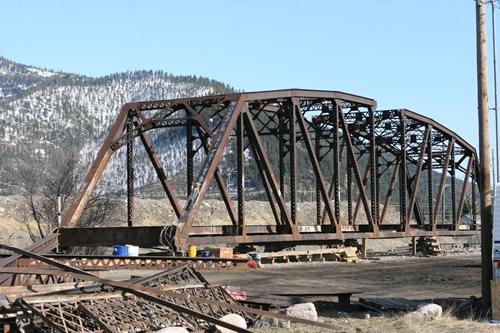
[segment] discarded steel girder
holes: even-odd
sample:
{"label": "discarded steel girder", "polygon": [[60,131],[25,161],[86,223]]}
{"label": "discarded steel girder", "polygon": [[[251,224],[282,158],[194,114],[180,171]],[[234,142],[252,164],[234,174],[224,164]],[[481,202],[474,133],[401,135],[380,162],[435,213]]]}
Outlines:
{"label": "discarded steel girder", "polygon": [[[127,171],[128,225],[134,225],[134,169],[139,161],[133,161],[133,145],[141,141],[177,217],[169,231],[163,230],[159,243],[170,244],[178,250],[185,250],[188,244],[306,242],[324,242],[347,239],[477,234],[476,201],[478,180],[478,160],[474,148],[454,132],[428,118],[405,109],[378,111],[374,100],[340,92],[291,89],[145,102],[129,103],[124,105],[88,172],[80,192],[63,216],[61,235],[75,227],[111,156],[121,147],[127,146]],[[187,190],[175,188],[167,177],[148,135],[150,131],[168,127],[184,127],[186,131],[186,174]],[[274,217],[266,226],[252,224],[245,209],[247,159],[250,154],[260,173],[260,182]],[[195,226],[193,222],[214,178],[228,213],[229,225]],[[231,146],[236,152],[235,163],[236,194],[229,192],[221,170],[221,159]],[[297,194],[312,183],[314,188],[315,213],[300,217]],[[107,228],[94,232],[109,237],[110,241],[119,229]],[[442,218],[443,196],[448,196],[448,218]],[[468,226],[461,223],[465,205],[471,217]],[[274,143],[279,156],[271,155],[268,147]],[[180,191],[188,196],[183,206],[179,200]],[[73,246],[82,245],[77,234],[73,240]],[[400,216],[389,215],[391,205]],[[299,158],[307,161],[306,168],[298,163]],[[127,243],[134,243],[130,236]]]}
{"label": "discarded steel girder", "polygon": [[[211,257],[195,258],[176,256],[140,256],[136,257],[104,255],[80,255],[58,254],[48,254],[47,257],[69,266],[75,267],[86,270],[107,270],[116,269],[139,270],[143,269],[154,270],[164,270],[187,264],[197,270],[234,270],[238,268],[238,264],[246,266],[248,262],[248,258],[215,258]],[[17,267],[30,268],[45,268],[48,266],[39,261],[23,257],[18,259],[16,263]],[[23,283],[16,283],[16,285],[23,285]],[[9,256],[4,254],[0,256],[5,256]],[[69,244],[64,245],[69,247]]]}

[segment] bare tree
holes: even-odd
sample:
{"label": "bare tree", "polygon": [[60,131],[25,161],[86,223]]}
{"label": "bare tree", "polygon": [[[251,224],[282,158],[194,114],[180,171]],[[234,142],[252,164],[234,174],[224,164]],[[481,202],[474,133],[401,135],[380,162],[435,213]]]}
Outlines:
{"label": "bare tree", "polygon": [[[54,153],[43,161],[32,159],[23,163],[18,169],[18,180],[26,210],[22,217],[22,221],[26,228],[30,237],[34,241],[43,237],[58,227],[58,198],[61,198],[62,211],[66,208],[76,193],[81,180],[79,175],[83,174],[78,166],[78,162],[73,155],[63,151]],[[119,208],[119,202],[110,193],[100,190],[95,193],[90,200],[79,222],[79,226],[91,227],[113,223],[116,218]]]}

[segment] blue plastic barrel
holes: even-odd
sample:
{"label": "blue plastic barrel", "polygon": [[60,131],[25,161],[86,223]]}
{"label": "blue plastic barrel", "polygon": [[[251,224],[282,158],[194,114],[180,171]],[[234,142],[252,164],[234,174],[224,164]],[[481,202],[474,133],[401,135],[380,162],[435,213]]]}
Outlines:
{"label": "blue plastic barrel", "polygon": [[203,251],[202,253],[202,257],[210,257],[210,252],[208,251]]}
{"label": "blue plastic barrel", "polygon": [[113,248],[113,255],[116,256],[128,256],[128,250],[127,246],[121,245],[114,245]]}

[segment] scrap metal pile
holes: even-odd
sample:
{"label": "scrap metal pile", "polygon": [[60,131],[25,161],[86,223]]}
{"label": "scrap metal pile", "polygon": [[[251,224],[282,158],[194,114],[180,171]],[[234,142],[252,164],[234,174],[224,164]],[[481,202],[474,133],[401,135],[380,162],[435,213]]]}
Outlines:
{"label": "scrap metal pile", "polygon": [[[247,329],[221,320],[227,314],[237,314],[243,318],[249,326],[260,317],[277,318],[333,329],[330,325],[252,308],[240,304],[230,296],[222,286],[209,284],[200,273],[186,264],[144,277],[136,277],[126,280],[114,280],[102,278],[92,272],[82,270],[62,264],[52,259],[12,247],[1,246],[20,255],[42,262],[41,268],[8,267],[0,269],[4,282],[0,290],[0,322],[6,332],[153,332],[169,327],[183,327],[190,331],[202,331],[213,330],[215,326],[229,329],[238,332],[251,332]],[[18,279],[23,275],[29,276],[33,279]]]}

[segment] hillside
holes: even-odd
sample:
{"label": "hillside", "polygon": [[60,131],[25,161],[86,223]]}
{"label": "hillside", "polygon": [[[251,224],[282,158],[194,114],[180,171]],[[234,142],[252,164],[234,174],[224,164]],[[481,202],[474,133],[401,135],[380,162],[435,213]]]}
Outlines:
{"label": "hillside", "polygon": [[49,70],[21,64],[12,61],[4,57],[0,57],[0,101],[14,100],[30,93],[36,90],[52,84],[56,84],[62,82],[72,82],[85,80],[86,78],[81,76],[59,72]]}
{"label": "hillside", "polygon": [[[34,159],[40,162],[54,150],[64,150],[80,156],[83,164],[88,164],[93,157],[103,135],[114,120],[121,106],[126,102],[154,99],[165,99],[204,95],[232,91],[231,87],[217,81],[193,76],[176,76],[160,71],[141,71],[121,73],[98,78],[93,78],[43,69],[16,63],[4,58],[0,58],[0,174],[1,179],[0,194],[15,193],[16,189],[11,176],[19,164]],[[176,132],[172,131],[162,138],[171,143],[159,152],[168,170],[176,170],[175,162],[181,157],[176,152],[184,152],[179,148],[182,142],[175,140]],[[138,173],[138,186],[148,182],[147,171]],[[111,178],[124,174],[112,165],[110,172]]]}
{"label": "hillside", "polygon": [[[5,58],[0,58],[0,177],[0,195],[19,194],[21,180],[17,179],[18,170],[27,164],[43,168],[45,160],[55,152],[63,152],[71,154],[80,160],[80,169],[83,174],[95,156],[104,136],[124,103],[132,101],[200,96],[235,91],[231,87],[220,82],[196,76],[176,76],[160,71],[141,71],[121,73],[95,78],[49,70],[16,63]],[[152,141],[167,174],[181,191],[186,188],[183,172],[185,156],[185,131],[180,128],[170,128],[152,132]],[[125,150],[121,149],[113,157],[99,185],[116,193],[123,193],[126,183],[123,168],[125,157]],[[160,191],[153,168],[147,163],[138,164],[135,173],[135,183],[137,188],[142,189],[149,195],[157,195]],[[245,178],[254,186],[258,187],[260,183],[259,174],[248,153],[249,162]],[[300,169],[309,168],[305,148],[299,145],[297,161]],[[230,147],[221,167],[227,173],[235,168],[230,159],[235,156]],[[264,142],[269,147],[270,160],[277,160],[278,149],[270,143]],[[137,162],[147,158],[145,152],[139,144],[135,153]],[[307,189],[303,186],[305,191],[311,192],[313,175],[308,172]],[[201,155],[197,154],[194,158],[201,159]]]}

